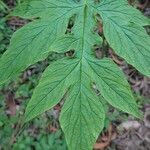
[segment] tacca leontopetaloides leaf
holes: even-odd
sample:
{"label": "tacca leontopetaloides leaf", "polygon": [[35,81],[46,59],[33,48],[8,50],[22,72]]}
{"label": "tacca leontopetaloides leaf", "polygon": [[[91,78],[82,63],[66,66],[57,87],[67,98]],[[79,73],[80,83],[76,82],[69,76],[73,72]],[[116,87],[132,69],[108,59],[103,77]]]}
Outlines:
{"label": "tacca leontopetaloides leaf", "polygon": [[[149,24],[149,20],[141,15],[139,11],[128,5],[126,0],[101,0],[100,2],[92,0],[27,0],[18,6],[12,14],[20,17],[35,20],[17,31],[12,38],[11,43],[7,51],[0,59],[0,84],[16,76],[30,65],[47,57],[50,51],[61,52],[65,52],[73,49],[75,53],[71,59],[67,57],[59,60],[49,65],[43,74],[39,83],[35,90],[26,110],[25,117],[25,121],[29,121],[38,115],[48,110],[58,103],[66,93],[66,99],[60,115],[60,123],[65,135],[69,150],[91,150],[96,140],[104,125],[105,114],[101,98],[98,97],[92,89],[92,84],[95,83],[102,97],[113,106],[136,117],[141,116],[132,94],[129,85],[120,69],[108,58],[103,58],[100,60],[94,57],[93,46],[102,44],[102,38],[92,31],[96,23],[96,19],[95,15],[98,13],[101,17],[103,22],[104,32],[106,39],[112,48],[132,65],[144,74],[149,76],[150,72],[149,68],[150,64],[150,52],[149,48],[150,44],[150,39],[143,27],[144,26]],[[66,32],[69,20],[69,18],[75,16],[75,22],[70,34]]]}
{"label": "tacca leontopetaloides leaf", "polygon": [[[41,18],[34,21],[25,26],[16,32],[13,36],[9,47],[5,54],[2,57],[0,63],[0,84],[17,75],[22,71],[28,67],[28,66],[46,58],[49,54],[50,50],[49,49],[51,45],[56,38],[56,37],[64,35],[66,31],[66,29],[68,25],[68,20],[72,15],[73,12],[77,9],[78,9],[79,5],[78,3],[70,6],[70,3],[65,3],[68,5],[65,5],[62,0],[62,2],[56,1],[55,3],[48,0],[27,0],[21,5],[21,9],[20,7],[14,11],[14,15],[17,15],[31,19],[31,17],[41,17]],[[54,15],[53,16],[50,12],[54,12],[58,2],[61,7],[58,6],[57,12],[60,14]],[[44,14],[49,14],[49,16],[45,17],[44,18]],[[47,12],[46,9],[47,6],[49,8],[49,12]],[[25,15],[21,15],[21,11],[23,11]],[[27,10],[30,9],[31,7],[31,10]],[[42,9],[43,11],[39,10]],[[32,6],[33,3],[33,8]]]}
{"label": "tacca leontopetaloides leaf", "polygon": [[100,4],[96,6],[97,12],[99,12],[101,15],[103,22],[104,36],[105,34],[106,39],[110,45],[118,55],[124,58],[128,63],[132,65],[142,73],[147,76],[150,76],[150,38],[147,34],[143,26],[148,25],[150,25],[150,20],[141,15],[141,13],[137,10],[128,5],[126,0],[118,0],[120,1],[112,0],[102,0]]}

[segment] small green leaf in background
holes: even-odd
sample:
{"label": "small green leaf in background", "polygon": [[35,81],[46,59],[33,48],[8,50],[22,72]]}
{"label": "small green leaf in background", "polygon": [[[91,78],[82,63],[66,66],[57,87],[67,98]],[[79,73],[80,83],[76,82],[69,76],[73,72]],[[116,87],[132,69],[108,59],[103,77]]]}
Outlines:
{"label": "small green leaf in background", "polygon": [[0,127],[2,127],[4,123],[1,121],[0,122]]}

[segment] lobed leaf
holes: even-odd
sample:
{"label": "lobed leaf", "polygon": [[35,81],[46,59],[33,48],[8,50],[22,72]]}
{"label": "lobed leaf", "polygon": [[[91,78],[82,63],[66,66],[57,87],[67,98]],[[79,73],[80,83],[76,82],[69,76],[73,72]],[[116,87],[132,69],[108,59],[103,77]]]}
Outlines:
{"label": "lobed leaf", "polygon": [[[141,12],[129,5],[127,0],[101,0],[101,3],[94,7],[96,8],[98,13],[100,14],[102,18],[104,23],[107,21],[111,22],[112,21],[118,22],[119,24],[121,23],[125,24],[128,23],[132,23],[136,24],[140,26],[143,26],[150,25],[150,21],[147,17],[143,16],[143,14]],[[107,19],[109,20],[106,20]]]}
{"label": "lobed leaf", "polygon": [[[1,84],[9,79],[14,77],[18,75],[20,72],[24,70],[29,66],[33,64],[46,58],[49,54],[49,48],[52,43],[52,42],[60,32],[58,32],[58,28],[61,26],[56,27],[56,24],[53,22],[45,20],[37,20],[33,22],[28,24],[17,31],[12,37],[10,45],[8,49],[1,58],[0,61],[0,84]],[[62,31],[61,34],[65,32],[66,31]]]}
{"label": "lobed leaf", "polygon": [[71,61],[68,59],[62,59],[55,62],[48,67],[47,68],[44,72],[42,76],[39,84],[35,90],[33,94],[32,98],[29,103],[26,109],[25,118],[25,122],[26,122],[32,119],[38,115],[48,110],[57,104],[63,97],[71,85],[77,80],[75,76],[73,81],[72,78],[72,77],[75,73],[78,77],[79,76],[78,69],[77,71],[78,67],[79,69],[78,60],[74,59],[75,60]]}
{"label": "lobed leaf", "polygon": [[[128,63],[132,65],[142,73],[147,76],[150,76],[150,37],[148,36],[143,28],[134,24],[128,25],[122,25],[122,26],[116,23],[112,23],[106,22],[108,23],[104,23],[104,33],[106,38],[110,45],[118,55],[124,58]],[[113,32],[111,31],[113,28]],[[115,39],[114,37],[115,35]]]}
{"label": "lobed leaf", "polygon": [[[76,53],[70,58],[65,58],[57,61],[48,66],[44,72],[38,85],[35,90],[26,110],[25,117],[26,122],[32,119],[38,115],[48,110],[58,103],[66,93],[66,98],[61,113],[60,120],[61,126],[65,134],[69,150],[91,150],[99,134],[102,130],[104,126],[105,115],[103,102],[106,101],[113,106],[136,117],[140,117],[141,114],[134,99],[129,85],[120,69],[109,59],[105,58],[101,58],[101,60],[95,58],[94,47],[96,45],[102,46],[103,39],[95,32],[95,25],[97,24],[96,15],[98,14],[102,17],[105,38],[117,54],[121,56],[145,75],[150,75],[150,71],[149,67],[150,63],[150,52],[149,48],[150,39],[143,27],[144,25],[149,25],[149,21],[146,17],[142,16],[140,12],[134,8],[128,5],[127,0],[103,0],[99,1],[83,0],[54,0],[26,0],[18,6],[12,14],[18,16],[29,19],[34,21],[16,32],[12,38],[10,46],[0,60],[0,84],[4,83],[7,79],[10,79],[16,76],[30,65],[47,57],[50,51],[54,51],[59,53],[64,52],[62,53],[72,50]],[[68,23],[73,16],[75,22],[69,32],[67,31]],[[93,81],[101,94],[101,98],[98,97],[93,90]]]}
{"label": "lobed leaf", "polygon": [[55,0],[57,1],[49,0],[27,0],[22,3],[22,4],[17,6],[15,10],[12,14],[12,15],[17,16],[19,16],[23,18],[29,18],[27,19],[39,17],[42,18],[48,18],[49,20],[64,19],[64,22],[67,21],[66,19],[69,19],[70,15],[74,14],[72,13],[79,11],[82,6],[82,2],[79,2],[75,0]]}
{"label": "lobed leaf", "polygon": [[147,34],[143,26],[148,25],[150,25],[150,20],[142,15],[139,11],[128,5],[126,0],[114,1],[116,0],[102,0],[100,4],[101,5],[98,5],[96,9],[100,14],[102,18],[103,22],[103,28],[106,39],[110,45],[117,54],[125,59],[128,63],[132,65],[142,73],[147,76],[150,76],[150,38]]}
{"label": "lobed leaf", "polygon": [[[17,31],[13,36],[9,47],[5,54],[2,57],[0,61],[0,84],[4,83],[5,81],[14,77],[18,75],[21,71],[25,70],[28,66],[46,58],[48,55],[50,51],[50,47],[54,40],[60,36],[60,37],[64,35],[67,29],[68,24],[68,20],[72,15],[71,13],[78,8],[78,3],[74,3],[74,7],[70,7],[74,9],[68,9],[69,4],[70,6],[70,2],[62,1],[60,1],[62,2],[56,1],[60,3],[57,6],[56,2],[47,0],[27,0],[20,6],[14,11],[14,15],[19,16],[26,18],[39,17],[43,17],[40,19],[36,20]],[[55,17],[54,17],[47,19],[48,15],[47,17],[41,16],[47,13],[43,10],[48,10],[48,9],[42,7],[48,7],[50,12],[47,12],[51,17],[50,11],[55,10],[56,10],[56,6],[58,9],[57,11],[62,8],[59,6],[62,6],[64,12],[66,8],[66,13],[63,13],[59,12],[58,17],[56,14]],[[39,12],[39,6],[43,8],[40,8],[45,12],[40,11]],[[62,5],[66,6],[64,9]],[[30,8],[31,6],[31,10],[30,12]],[[56,5],[54,8],[55,3]],[[33,4],[33,9],[32,7]],[[27,17],[24,16],[29,16]]]}
{"label": "lobed leaf", "polygon": [[98,90],[99,88],[100,93],[105,99],[107,101],[113,106],[136,117],[141,117],[142,114],[140,113],[136,103],[132,94],[131,90],[127,81],[124,75],[120,69],[114,63],[114,62],[109,59],[105,58],[103,60],[99,61],[97,59],[93,58],[92,58],[88,60],[89,67],[87,70],[90,75],[91,79],[96,83]]}
{"label": "lobed leaf", "polygon": [[90,77],[83,73],[83,78],[74,84],[68,93],[69,95],[66,100],[62,110],[61,113],[60,120],[61,126],[64,132],[65,132],[66,140],[70,150],[91,150],[93,147],[99,134],[102,130],[104,126],[105,114],[102,103],[101,102],[94,92],[90,89],[91,84]]}

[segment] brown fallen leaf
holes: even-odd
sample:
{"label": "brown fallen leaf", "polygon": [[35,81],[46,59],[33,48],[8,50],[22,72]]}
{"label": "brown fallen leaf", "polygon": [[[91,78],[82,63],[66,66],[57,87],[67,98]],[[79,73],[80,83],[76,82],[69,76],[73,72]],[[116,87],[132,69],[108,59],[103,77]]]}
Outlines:
{"label": "brown fallen leaf", "polygon": [[108,146],[108,142],[104,142],[106,143],[96,143],[94,147],[95,150],[101,149],[99,150],[101,150],[107,147]]}
{"label": "brown fallen leaf", "polygon": [[107,132],[107,135],[102,135],[100,142],[101,141],[100,143],[96,143],[94,146],[94,150],[102,150],[110,145],[111,140],[115,138],[116,136],[115,132],[113,135],[113,127],[114,126],[110,125]]}
{"label": "brown fallen leaf", "polygon": [[109,48],[109,52],[113,60],[113,61],[119,65],[123,65],[123,61],[119,60],[115,54],[113,53],[112,49]]}
{"label": "brown fallen leaf", "polygon": [[7,92],[5,97],[6,99],[7,112],[8,114],[13,116],[16,115],[16,104],[14,96],[14,93],[10,91],[8,92]]}
{"label": "brown fallen leaf", "polygon": [[51,132],[56,132],[58,129],[50,124],[48,126],[48,130]]}
{"label": "brown fallen leaf", "polygon": [[139,4],[137,7],[142,10],[144,10],[148,4],[149,2],[149,0],[144,0],[146,1],[142,4]]}

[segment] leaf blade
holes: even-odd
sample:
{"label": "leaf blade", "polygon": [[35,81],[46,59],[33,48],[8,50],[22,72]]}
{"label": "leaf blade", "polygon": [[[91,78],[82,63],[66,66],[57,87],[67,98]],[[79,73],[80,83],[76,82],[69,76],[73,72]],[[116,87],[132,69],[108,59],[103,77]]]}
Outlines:
{"label": "leaf blade", "polygon": [[67,91],[71,85],[75,82],[76,82],[76,79],[72,80],[70,78],[72,77],[72,73],[78,74],[75,68],[78,68],[78,60],[74,60],[71,62],[67,59],[64,59],[57,61],[50,65],[45,71],[42,76],[39,84],[34,91],[33,95],[27,106],[25,116],[25,122],[27,122],[44,112],[48,110],[57,104],[61,99]]}
{"label": "leaf blade", "polygon": [[[127,26],[129,25],[124,25],[120,27],[117,26],[112,24],[105,24],[104,30],[105,36],[110,45],[118,55],[124,58],[128,63],[132,65],[136,68],[143,74],[147,76],[150,76],[150,67],[149,69],[150,63],[150,48],[149,50],[150,44],[150,38],[144,30],[143,28],[135,25]],[[111,27],[113,30],[113,34],[112,31],[110,36],[110,31],[108,34],[108,31]],[[114,38],[113,37],[114,35],[118,35],[118,37]],[[120,42],[117,41],[119,40]]]}
{"label": "leaf blade", "polygon": [[65,134],[67,143],[69,145],[69,149],[71,150],[75,149],[86,150],[91,150],[93,147],[99,134],[102,130],[104,126],[105,113],[103,109],[103,107],[99,99],[91,89],[90,86],[89,78],[88,76],[87,78],[85,73],[82,81],[76,82],[76,84],[72,87],[68,97],[66,100],[61,112],[60,120],[61,126]]}
{"label": "leaf blade", "polygon": [[115,52],[120,56],[126,60],[129,64],[133,65],[136,69],[142,73],[147,76],[150,76],[150,67],[149,69],[150,63],[150,48],[149,50],[150,44],[150,38],[143,27],[143,26],[148,25],[150,25],[150,20],[142,15],[139,11],[132,7],[127,4],[127,1],[123,0],[120,0],[120,4],[118,1],[108,0],[104,0],[98,5],[97,9],[101,16],[103,21],[103,25],[104,35],[106,39]]}
{"label": "leaf blade", "polygon": [[45,19],[39,19],[32,22],[26,25],[14,33],[13,37],[12,37],[10,45],[8,49],[1,58],[0,61],[0,84],[2,84],[8,80],[16,76],[18,76],[21,71],[23,71],[29,66],[48,57],[50,51],[51,51],[50,47],[53,43],[54,40],[60,36],[65,35],[67,23],[63,21],[62,17],[60,20],[53,20],[53,21]]}
{"label": "leaf blade", "polygon": [[[78,2],[73,0],[68,1],[64,0],[54,0],[56,1],[50,0],[25,0],[21,5],[17,6],[12,14],[14,16],[19,16],[23,18],[29,18],[27,19],[39,17],[42,18],[48,18],[52,20],[53,19],[64,18],[64,16],[69,16],[74,12],[74,10],[78,9],[78,8],[82,7],[82,2]],[[67,17],[68,20],[69,17]]]}
{"label": "leaf blade", "polygon": [[96,8],[101,15],[102,19],[105,20],[104,23],[108,17],[109,21],[112,20],[116,21],[116,20],[123,23],[126,22],[134,23],[140,26],[143,26],[150,25],[150,20],[141,13],[140,11],[129,5],[127,0],[121,0],[117,1],[111,0],[102,0],[100,4],[96,6]]}
{"label": "leaf blade", "polygon": [[133,115],[134,116],[138,118],[140,118],[142,115],[138,108],[128,83],[123,74],[115,64],[109,59],[103,59],[100,61],[97,60],[93,58],[92,57],[89,61],[89,68],[88,75],[89,73],[91,77],[94,82],[96,83],[97,87],[100,91],[100,93],[108,103],[110,103],[113,107],[118,108],[118,109]]}

